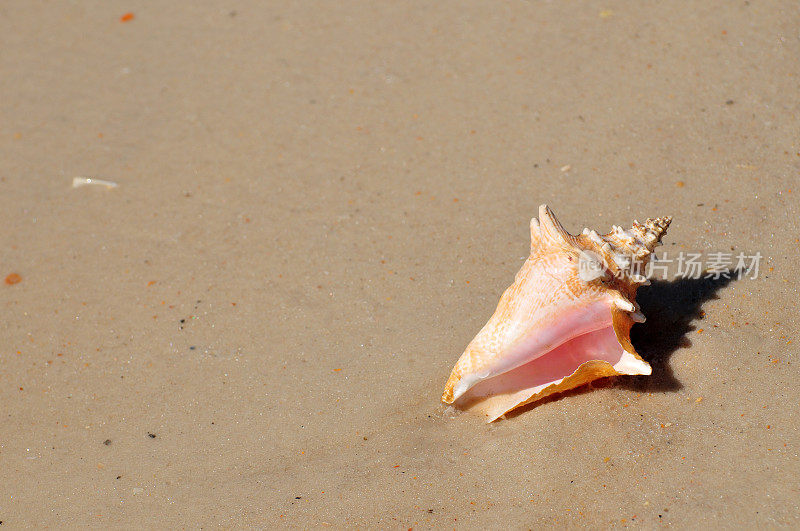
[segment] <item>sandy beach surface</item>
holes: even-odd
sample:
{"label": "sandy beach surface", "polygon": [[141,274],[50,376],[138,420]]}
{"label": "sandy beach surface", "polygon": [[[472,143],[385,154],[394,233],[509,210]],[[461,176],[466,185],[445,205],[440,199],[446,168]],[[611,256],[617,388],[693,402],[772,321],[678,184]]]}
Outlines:
{"label": "sandy beach surface", "polygon": [[[0,9],[0,520],[5,527],[262,527],[475,528],[582,527],[800,527],[800,467],[797,255],[800,182],[800,14],[794,1],[329,3],[138,1],[5,2]],[[674,216],[662,252],[761,256],[758,269],[739,279],[659,279],[638,294],[648,322],[633,328],[634,344],[654,368],[653,376],[607,380],[490,423],[445,409],[438,399],[453,363],[492,312],[529,250],[528,222],[546,202],[573,234],[585,226],[603,231],[652,216]],[[76,177],[112,181],[117,187],[71,185]]]}

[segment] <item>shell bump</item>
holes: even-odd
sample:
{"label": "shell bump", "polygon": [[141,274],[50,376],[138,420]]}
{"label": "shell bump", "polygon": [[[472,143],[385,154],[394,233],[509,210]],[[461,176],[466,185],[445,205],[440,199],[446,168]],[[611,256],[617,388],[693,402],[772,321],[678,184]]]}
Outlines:
{"label": "shell bump", "polygon": [[649,283],[643,272],[671,221],[671,217],[648,219],[642,224],[635,220],[630,230],[615,226],[610,233],[602,235],[586,229],[578,236],[569,235],[546,204],[539,208],[539,219],[531,219],[531,250],[513,283],[503,294],[494,314],[467,347],[455,365],[445,386],[442,401],[462,409],[484,414],[490,423],[513,409],[607,376],[622,375],[650,375],[653,369],[636,352],[630,341],[630,330],[634,323],[644,321],[644,317],[635,301],[638,287]]}

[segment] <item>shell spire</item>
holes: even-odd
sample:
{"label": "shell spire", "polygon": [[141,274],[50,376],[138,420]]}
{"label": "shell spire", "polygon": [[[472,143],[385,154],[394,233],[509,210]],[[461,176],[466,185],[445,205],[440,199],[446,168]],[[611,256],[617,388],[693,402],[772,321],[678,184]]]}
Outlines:
{"label": "shell spire", "polygon": [[443,402],[486,415],[489,421],[495,420],[511,409],[584,384],[601,377],[617,375],[650,375],[651,367],[636,352],[630,341],[630,327],[646,319],[635,301],[637,288],[649,283],[643,274],[655,247],[659,244],[671,221],[671,217],[651,218],[642,223],[635,221],[629,230],[614,225],[611,232],[601,235],[587,228],[578,236],[570,235],[545,204],[539,208],[539,219],[531,220],[531,254],[515,277],[514,283],[504,293],[493,316],[471,342],[454,367],[442,396]]}

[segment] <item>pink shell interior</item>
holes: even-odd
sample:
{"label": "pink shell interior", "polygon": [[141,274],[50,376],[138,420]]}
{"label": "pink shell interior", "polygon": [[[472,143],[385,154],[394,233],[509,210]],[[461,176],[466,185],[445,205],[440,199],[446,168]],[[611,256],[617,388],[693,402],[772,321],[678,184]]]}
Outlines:
{"label": "pink shell interior", "polygon": [[[537,349],[528,350],[525,355],[529,361],[503,373],[485,379],[472,386],[459,400],[466,409],[472,409],[487,415],[490,421],[496,419],[515,406],[552,385],[557,384],[575,372],[583,363],[594,360],[606,361],[613,366],[624,365],[631,355],[625,352],[616,337],[609,310],[607,319],[598,328],[578,335],[544,353]],[[560,324],[570,326],[577,315],[565,317]],[[527,342],[532,346],[536,342]]]}

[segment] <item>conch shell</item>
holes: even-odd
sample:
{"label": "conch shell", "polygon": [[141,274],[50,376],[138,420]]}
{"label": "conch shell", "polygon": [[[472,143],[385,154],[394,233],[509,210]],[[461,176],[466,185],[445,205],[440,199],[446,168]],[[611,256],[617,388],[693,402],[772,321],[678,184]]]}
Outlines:
{"label": "conch shell", "polygon": [[460,408],[485,414],[490,422],[515,408],[579,386],[599,378],[617,375],[650,375],[653,369],[636,352],[630,341],[630,330],[635,322],[644,322],[644,316],[635,302],[637,287],[650,283],[642,273],[671,221],[671,217],[648,219],[642,224],[635,220],[630,230],[614,226],[612,232],[604,235],[585,229],[581,235],[571,236],[561,225],[547,205],[539,208],[539,220],[531,219],[531,252],[511,286],[504,293],[493,316],[468,346],[454,367],[445,387],[442,401]]}

